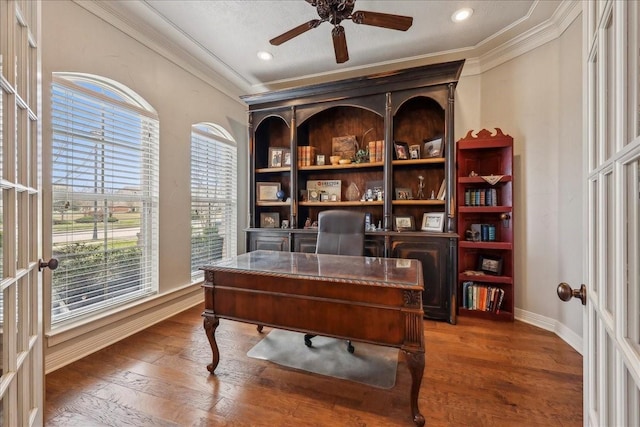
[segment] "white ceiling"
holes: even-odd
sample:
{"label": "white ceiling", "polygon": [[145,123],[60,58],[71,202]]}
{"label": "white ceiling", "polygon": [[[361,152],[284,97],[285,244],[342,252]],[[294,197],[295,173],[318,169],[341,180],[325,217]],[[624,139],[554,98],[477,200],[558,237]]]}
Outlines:
{"label": "white ceiling", "polygon": [[[187,64],[201,76],[216,82],[224,81],[227,93],[255,93],[270,89],[296,86],[303,82],[317,82],[455,59],[480,57],[517,39],[553,25],[566,0],[394,0],[357,0],[354,9],[412,16],[414,25],[406,32],[355,24],[351,20],[343,21],[350,59],[345,64],[336,64],[331,37],[331,24],[325,23],[278,46],[269,45],[269,40],[296,26],[318,17],[315,8],[303,0],[268,1],[264,0],[155,0],[99,1],[75,0],[80,4],[173,60]],[[475,12],[468,21],[456,24],[450,19],[453,12],[462,7],[471,7]],[[256,54],[260,49],[273,53],[274,59],[268,62],[258,59]]]}

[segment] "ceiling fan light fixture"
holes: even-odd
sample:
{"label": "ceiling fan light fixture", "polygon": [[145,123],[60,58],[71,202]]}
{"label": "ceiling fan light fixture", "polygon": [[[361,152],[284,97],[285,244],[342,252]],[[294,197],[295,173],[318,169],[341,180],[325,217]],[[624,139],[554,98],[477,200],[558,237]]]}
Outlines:
{"label": "ceiling fan light fixture", "polygon": [[273,55],[269,52],[265,51],[258,51],[257,53],[257,57],[262,60],[265,61],[269,61],[273,59]]}
{"label": "ceiling fan light fixture", "polygon": [[471,17],[473,13],[473,9],[469,8],[463,8],[456,10],[453,14],[451,18],[453,22],[461,22]]}

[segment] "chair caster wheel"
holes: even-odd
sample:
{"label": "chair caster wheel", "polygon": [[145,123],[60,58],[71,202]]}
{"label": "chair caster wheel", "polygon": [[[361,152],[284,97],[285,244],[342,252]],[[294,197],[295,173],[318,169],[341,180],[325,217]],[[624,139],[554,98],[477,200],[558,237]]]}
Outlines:
{"label": "chair caster wheel", "polygon": [[355,349],[353,345],[352,346],[351,342],[348,342],[347,347],[348,352],[352,354],[354,353]]}
{"label": "chair caster wheel", "polygon": [[312,344],[311,337],[305,336],[304,338],[304,342],[307,347],[312,347]]}

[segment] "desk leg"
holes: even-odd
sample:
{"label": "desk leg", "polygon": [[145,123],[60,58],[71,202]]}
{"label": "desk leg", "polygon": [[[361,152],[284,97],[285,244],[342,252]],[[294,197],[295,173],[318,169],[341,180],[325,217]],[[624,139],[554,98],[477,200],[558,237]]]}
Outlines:
{"label": "desk leg", "polygon": [[403,350],[407,364],[411,374],[412,380],[410,400],[411,400],[411,407],[414,423],[419,427],[424,426],[425,422],[424,416],[420,412],[418,406],[418,398],[425,365],[425,355],[423,351],[413,352]]}
{"label": "desk leg", "polygon": [[215,331],[219,323],[219,319],[214,316],[204,316],[204,326],[205,332],[209,341],[213,356],[212,363],[207,365],[207,369],[212,375],[219,362],[219,350],[215,340]]}

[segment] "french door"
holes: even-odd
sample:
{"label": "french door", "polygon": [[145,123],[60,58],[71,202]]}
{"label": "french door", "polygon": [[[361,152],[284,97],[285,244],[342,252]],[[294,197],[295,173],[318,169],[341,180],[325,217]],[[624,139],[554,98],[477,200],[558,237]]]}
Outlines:
{"label": "french door", "polygon": [[0,247],[0,332],[1,336],[0,419],[1,426],[26,426],[43,424],[43,352],[42,329],[42,293],[39,269],[41,208],[40,142],[41,138],[40,27],[40,2],[29,0],[0,0]]}
{"label": "french door", "polygon": [[585,120],[585,149],[586,249],[585,278],[588,290],[584,327],[584,424],[590,426],[640,426],[640,81],[640,5],[634,1],[583,1],[585,88],[583,93]]}

